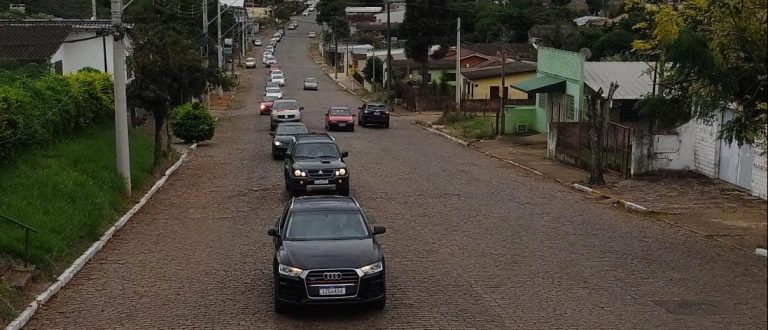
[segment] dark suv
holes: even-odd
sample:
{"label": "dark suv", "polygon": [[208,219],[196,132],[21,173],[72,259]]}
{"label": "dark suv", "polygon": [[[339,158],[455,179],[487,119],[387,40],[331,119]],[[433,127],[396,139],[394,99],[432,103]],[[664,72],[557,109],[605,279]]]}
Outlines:
{"label": "dark suv", "polygon": [[292,197],[305,192],[309,192],[321,190],[335,190],[339,195],[349,196],[349,174],[344,159],[349,154],[340,150],[333,137],[326,133],[309,133],[295,136],[296,140],[286,154],[284,169],[285,185]]}
{"label": "dark suv", "polygon": [[274,308],[277,313],[283,313],[287,307],[322,304],[357,304],[366,305],[378,309],[384,309],[386,302],[385,261],[383,252],[374,236],[387,232],[384,227],[370,227],[359,204],[352,197],[330,196],[309,196],[291,199],[273,228],[268,230],[268,234],[274,238],[275,252],[273,262],[274,286]]}
{"label": "dark suv", "polygon": [[358,126],[362,127],[368,125],[380,125],[386,128],[389,128],[390,116],[389,111],[385,104],[377,103],[366,103],[359,107],[358,122]]}

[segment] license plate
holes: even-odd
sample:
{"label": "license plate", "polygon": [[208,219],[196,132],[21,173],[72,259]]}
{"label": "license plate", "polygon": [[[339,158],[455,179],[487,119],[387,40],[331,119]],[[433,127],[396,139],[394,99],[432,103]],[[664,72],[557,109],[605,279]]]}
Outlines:
{"label": "license plate", "polygon": [[330,183],[329,182],[329,180],[314,180],[314,184],[322,185]]}
{"label": "license plate", "polygon": [[382,114],[380,112],[376,112],[375,111],[374,115],[378,116]]}
{"label": "license plate", "polygon": [[346,123],[339,123],[338,126],[341,127],[345,127],[346,125]]}
{"label": "license plate", "polygon": [[337,295],[344,295],[345,293],[345,288],[343,287],[332,287],[328,288],[320,288],[318,293],[322,296]]}

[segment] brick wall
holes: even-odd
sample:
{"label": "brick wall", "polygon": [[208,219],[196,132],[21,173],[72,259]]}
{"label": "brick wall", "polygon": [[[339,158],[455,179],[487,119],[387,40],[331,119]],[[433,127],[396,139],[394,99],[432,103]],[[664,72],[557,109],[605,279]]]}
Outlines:
{"label": "brick wall", "polygon": [[694,170],[710,177],[717,178],[719,166],[719,156],[720,142],[717,138],[717,134],[719,125],[719,120],[708,124],[697,120],[696,127],[696,131],[695,135],[696,139],[694,146]]}
{"label": "brick wall", "polygon": [[763,151],[758,148],[755,148],[755,158],[752,171],[752,194],[759,197],[764,199],[768,199],[768,178],[766,169],[768,165],[765,154],[761,155]]}

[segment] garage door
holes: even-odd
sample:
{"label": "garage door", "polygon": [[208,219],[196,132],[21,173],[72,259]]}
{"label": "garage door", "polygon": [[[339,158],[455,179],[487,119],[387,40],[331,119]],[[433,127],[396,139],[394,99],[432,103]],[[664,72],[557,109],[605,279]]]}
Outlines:
{"label": "garage door", "polygon": [[[723,140],[720,147],[719,176],[720,179],[747,189],[751,189],[752,171],[754,160],[754,152],[752,146],[748,144],[739,147],[737,143],[728,143]],[[723,112],[723,124],[733,117],[732,111]]]}

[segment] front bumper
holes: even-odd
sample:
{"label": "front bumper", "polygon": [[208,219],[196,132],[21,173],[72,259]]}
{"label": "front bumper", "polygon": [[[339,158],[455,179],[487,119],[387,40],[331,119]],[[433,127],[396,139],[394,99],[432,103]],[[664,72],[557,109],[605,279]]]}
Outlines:
{"label": "front bumper", "polygon": [[389,115],[380,115],[366,114],[361,115],[361,119],[364,123],[369,124],[388,124],[389,122]]}
{"label": "front bumper", "polygon": [[328,125],[329,128],[338,129],[352,129],[350,128],[354,127],[354,122],[350,122],[329,122]]}
{"label": "front bumper", "polygon": [[385,272],[375,274],[360,276],[358,283],[350,286],[355,288],[354,294],[350,294],[342,297],[320,297],[307,295],[312,289],[307,284],[307,280],[300,278],[280,275],[276,283],[277,287],[275,293],[280,302],[294,306],[311,305],[346,304],[369,304],[378,302],[386,298],[386,291]]}
{"label": "front bumper", "polygon": [[304,85],[304,90],[313,90],[317,91],[318,90],[318,86]]}
{"label": "front bumper", "polygon": [[349,187],[349,174],[345,176],[337,176],[327,179],[321,179],[305,177],[296,177],[290,176],[288,180],[289,187],[294,191],[301,192],[330,191],[338,191]]}
{"label": "front bumper", "polygon": [[284,155],[287,153],[288,146],[284,144],[278,146],[273,143],[272,146],[272,154],[275,155],[283,156]]}

